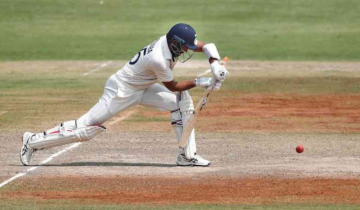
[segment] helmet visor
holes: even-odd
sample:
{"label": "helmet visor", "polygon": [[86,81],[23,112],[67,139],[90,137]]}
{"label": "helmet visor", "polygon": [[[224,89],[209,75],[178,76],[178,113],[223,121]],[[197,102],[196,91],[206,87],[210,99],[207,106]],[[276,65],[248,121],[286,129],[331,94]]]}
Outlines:
{"label": "helmet visor", "polygon": [[[180,62],[183,63],[190,59],[193,55],[194,53],[191,48],[191,50],[189,50],[189,47],[187,45],[183,45],[183,44],[176,40],[172,40],[174,41],[170,44],[170,48],[173,53],[175,57],[177,57]],[[183,48],[183,46],[186,46],[188,49],[186,52]]]}

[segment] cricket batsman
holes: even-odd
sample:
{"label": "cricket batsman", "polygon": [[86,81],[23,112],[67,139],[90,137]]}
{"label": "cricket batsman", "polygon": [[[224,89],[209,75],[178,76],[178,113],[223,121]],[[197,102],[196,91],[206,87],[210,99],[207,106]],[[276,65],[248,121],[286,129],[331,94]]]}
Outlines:
{"label": "cricket batsman", "polygon": [[[198,86],[206,89],[211,87],[215,90],[219,90],[228,73],[225,67],[220,64],[220,56],[214,43],[205,43],[196,39],[196,32],[189,24],[180,23],[173,26],[166,35],[160,37],[149,45],[140,50],[123,68],[119,70],[108,79],[105,85],[103,94],[97,103],[85,114],[78,119],[61,123],[60,125],[40,133],[25,132],[22,138],[22,147],[20,151],[20,158],[23,165],[30,165],[31,158],[35,151],[76,142],[88,141],[106,129],[102,124],[120,112],[132,106],[139,105],[153,107],[159,110],[171,112],[171,122],[177,139],[180,141],[184,127],[189,117],[193,114],[194,106],[192,99],[187,90]],[[184,81],[178,82],[174,80],[173,71],[177,61],[184,62],[191,58],[194,52],[204,52],[208,59],[210,64],[213,77],[202,77],[189,81]],[[192,131],[185,148],[179,147],[176,163],[180,166],[209,166],[211,162],[197,155],[194,129]],[[161,81],[164,86],[157,83],[157,81]]]}

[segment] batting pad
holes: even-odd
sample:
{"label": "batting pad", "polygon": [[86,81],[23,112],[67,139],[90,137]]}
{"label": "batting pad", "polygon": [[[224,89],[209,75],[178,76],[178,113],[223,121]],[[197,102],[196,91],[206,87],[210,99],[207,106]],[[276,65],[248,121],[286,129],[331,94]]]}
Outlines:
{"label": "batting pad", "polygon": [[[191,97],[188,91],[183,91],[177,94],[177,98],[180,110],[171,113],[172,123],[178,142],[182,139],[181,138],[183,132],[183,128],[185,127],[190,116],[194,114],[194,105]],[[185,155],[188,159],[193,159],[196,152],[195,133],[194,129],[192,129],[192,131],[186,145],[184,149]]]}
{"label": "batting pad", "polygon": [[28,144],[30,148],[35,149],[42,149],[54,147],[72,143],[86,141],[91,139],[100,133],[106,130],[107,129],[103,126],[99,126],[95,125],[97,126],[90,126],[79,128],[73,130],[69,129],[59,126],[59,131],[52,133],[48,134],[44,133],[36,134]]}

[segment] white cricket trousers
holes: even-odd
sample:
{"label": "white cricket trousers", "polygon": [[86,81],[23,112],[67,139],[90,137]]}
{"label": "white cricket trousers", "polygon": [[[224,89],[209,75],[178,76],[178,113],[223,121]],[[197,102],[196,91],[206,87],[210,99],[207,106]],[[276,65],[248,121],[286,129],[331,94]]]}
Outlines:
{"label": "white cricket trousers", "polygon": [[84,115],[80,117],[77,121],[79,125],[87,126],[92,125],[100,125],[114,116],[120,112],[132,106],[138,105],[142,105],[152,107],[162,111],[171,111],[179,109],[176,99],[176,95],[163,86],[156,83],[145,89],[135,89],[127,84],[116,78],[116,75],[112,75],[107,81],[105,85],[104,92],[98,102]]}

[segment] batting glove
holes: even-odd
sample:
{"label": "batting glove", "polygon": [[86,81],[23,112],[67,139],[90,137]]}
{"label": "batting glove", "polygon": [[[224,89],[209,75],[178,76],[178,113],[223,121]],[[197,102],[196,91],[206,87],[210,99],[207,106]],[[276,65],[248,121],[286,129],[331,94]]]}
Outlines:
{"label": "batting glove", "polygon": [[218,61],[213,61],[215,62],[211,63],[211,71],[214,77],[217,81],[219,81],[223,82],[228,74],[229,74],[228,70],[224,67],[226,66],[221,65]]}
{"label": "batting glove", "polygon": [[216,91],[220,90],[222,82],[218,81],[216,81],[214,85],[212,90],[215,91]]}
{"label": "batting glove", "polygon": [[198,86],[202,87],[206,89],[207,89],[207,88],[212,86],[213,82],[213,78],[207,77],[199,77],[201,78],[196,78],[194,81],[197,87]]}

